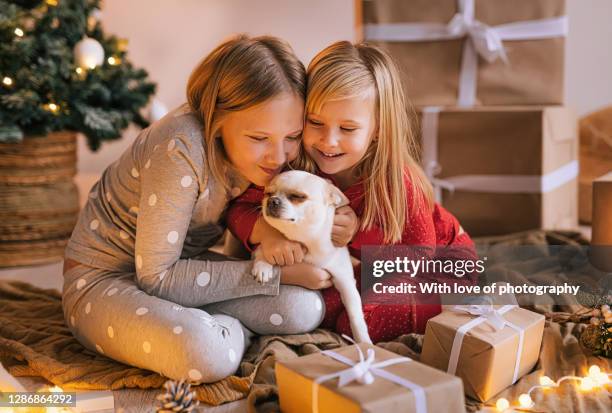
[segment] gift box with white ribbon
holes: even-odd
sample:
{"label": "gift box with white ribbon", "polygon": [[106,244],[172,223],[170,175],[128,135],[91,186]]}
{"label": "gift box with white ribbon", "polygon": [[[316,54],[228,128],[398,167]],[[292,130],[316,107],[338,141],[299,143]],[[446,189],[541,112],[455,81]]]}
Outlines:
{"label": "gift box with white ribbon", "polygon": [[496,306],[482,305],[456,306],[428,320],[421,355],[421,362],[459,377],[463,380],[466,395],[482,401],[487,401],[505,388],[515,383],[535,366],[539,356],[543,333],[545,319],[543,315],[512,305]]}
{"label": "gift box with white ribbon", "polygon": [[562,104],[564,100],[564,49],[568,26],[564,0],[363,0],[361,4],[363,19],[363,36],[365,40],[387,49],[399,64],[408,96],[415,105],[453,105],[466,106],[483,105]]}
{"label": "gift box with white ribbon", "polygon": [[305,413],[309,412],[330,413],[384,412],[403,413],[465,412],[465,404],[461,379],[375,346],[366,344],[359,344],[313,354],[285,361],[277,361],[275,367],[276,380],[279,388],[280,410],[285,413]]}
{"label": "gift box with white ribbon", "polygon": [[450,108],[426,107],[419,111],[420,121],[421,161],[424,169],[434,186],[437,201],[455,215],[469,234],[475,236],[499,235],[535,229],[571,229],[577,227],[578,150],[576,117],[570,109],[560,106],[526,106],[496,107],[491,106],[472,108]]}

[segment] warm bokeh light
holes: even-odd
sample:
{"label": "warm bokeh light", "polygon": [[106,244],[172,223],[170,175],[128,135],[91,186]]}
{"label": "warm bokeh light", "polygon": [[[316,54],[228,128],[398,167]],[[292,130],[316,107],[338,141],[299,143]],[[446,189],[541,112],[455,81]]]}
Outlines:
{"label": "warm bokeh light", "polygon": [[509,408],[510,406],[510,404],[508,400],[504,398],[499,398],[496,403],[496,407],[498,411],[502,412]]}
{"label": "warm bokeh light", "polygon": [[9,77],[4,77],[2,81],[3,84],[7,86],[11,86],[13,84],[13,80]]}
{"label": "warm bokeh light", "polygon": [[18,28],[17,27],[14,31],[15,35],[19,37],[23,37],[24,35],[24,33],[22,29]]}
{"label": "warm bokeh light", "polygon": [[521,407],[526,408],[532,407],[534,403],[529,394],[528,394],[525,393],[520,395],[518,400]]}
{"label": "warm bokeh light", "polygon": [[550,377],[546,376],[541,376],[539,379],[539,381],[540,385],[545,386],[554,386],[555,384],[555,383]]}

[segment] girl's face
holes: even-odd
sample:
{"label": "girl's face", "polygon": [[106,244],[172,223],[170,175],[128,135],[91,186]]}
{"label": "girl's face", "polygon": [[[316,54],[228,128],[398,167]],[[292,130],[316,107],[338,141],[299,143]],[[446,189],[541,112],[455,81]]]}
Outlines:
{"label": "girl's face", "polygon": [[304,147],[309,156],[314,160],[321,171],[336,178],[341,186],[347,186],[353,183],[356,177],[352,173],[355,167],[363,157],[375,135],[376,130],[375,109],[375,100],[372,92],[365,95],[327,102],[322,105],[320,113],[308,113],[303,135],[303,141]]}
{"label": "girl's face", "polygon": [[295,159],[298,153],[303,127],[304,102],[298,95],[287,93],[283,93],[253,107],[240,111],[228,114],[222,122],[221,129],[221,135],[226,154],[233,165],[245,178],[255,185],[264,186],[283,168],[284,164]]}

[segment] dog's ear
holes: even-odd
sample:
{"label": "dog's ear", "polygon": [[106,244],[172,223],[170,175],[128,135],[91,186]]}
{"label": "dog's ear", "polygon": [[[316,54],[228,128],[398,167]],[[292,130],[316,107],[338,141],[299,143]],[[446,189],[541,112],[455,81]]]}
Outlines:
{"label": "dog's ear", "polygon": [[328,182],[328,197],[330,204],[337,208],[343,206],[348,205],[350,202],[343,192],[329,181]]}

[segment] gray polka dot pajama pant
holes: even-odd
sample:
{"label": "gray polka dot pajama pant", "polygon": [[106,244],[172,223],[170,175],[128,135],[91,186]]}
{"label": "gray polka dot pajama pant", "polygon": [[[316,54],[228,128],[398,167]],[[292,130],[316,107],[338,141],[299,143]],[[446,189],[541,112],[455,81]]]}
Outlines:
{"label": "gray polka dot pajama pant", "polygon": [[[242,297],[209,304],[199,307],[187,307],[143,292],[136,284],[133,273],[120,273],[78,265],[65,274],[63,301],[65,319],[75,337],[87,348],[126,364],[154,371],[175,380],[186,379],[192,382],[214,382],[232,374],[236,371],[253,334],[293,334],[307,332],[317,327],[323,319],[323,301],[319,292],[288,285],[280,285],[278,296],[258,295]],[[193,289],[204,289],[209,285],[197,282]]]}

